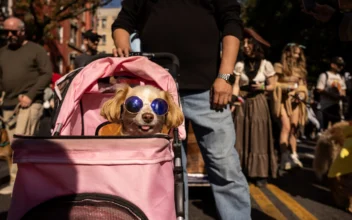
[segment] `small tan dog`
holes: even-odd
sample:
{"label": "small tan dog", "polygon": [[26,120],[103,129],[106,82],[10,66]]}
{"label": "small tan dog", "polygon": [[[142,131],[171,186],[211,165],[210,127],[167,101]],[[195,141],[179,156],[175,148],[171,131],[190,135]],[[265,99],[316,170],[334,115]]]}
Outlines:
{"label": "small tan dog", "polygon": [[9,138],[6,129],[0,129],[0,159],[3,160],[7,160],[5,161],[9,164],[8,165],[9,170],[10,170],[12,163],[12,151]]}
{"label": "small tan dog", "polygon": [[111,123],[104,126],[99,130],[98,135],[103,136],[110,135],[114,136],[119,135],[148,135],[161,133],[168,134],[170,129],[178,127],[183,123],[184,117],[180,108],[174,101],[170,94],[155,87],[147,85],[143,86],[137,86],[132,88],[126,85],[126,86],[117,90],[114,97],[103,104],[101,111],[101,115]]}
{"label": "small tan dog", "polygon": [[[340,154],[345,142],[345,137],[343,132],[346,127],[350,125],[349,122],[340,122],[335,124],[324,132],[322,134],[318,140],[315,153],[315,158],[313,163],[313,167],[317,176],[321,179],[325,175],[327,174],[330,169],[332,165]],[[347,210],[347,211],[352,213],[352,173],[346,174],[328,178],[329,186],[334,200],[337,205],[338,206]]]}

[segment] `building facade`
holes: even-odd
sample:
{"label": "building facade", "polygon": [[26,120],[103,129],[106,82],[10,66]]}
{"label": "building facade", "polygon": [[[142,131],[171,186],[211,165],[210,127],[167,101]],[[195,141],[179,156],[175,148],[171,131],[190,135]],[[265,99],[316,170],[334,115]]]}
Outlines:
{"label": "building facade", "polygon": [[111,53],[113,48],[114,48],[114,43],[112,38],[111,27],[112,24],[115,20],[117,16],[121,9],[120,7],[104,7],[98,9],[96,14],[97,22],[97,33],[102,36],[101,40],[99,44],[98,51],[102,53]]}
{"label": "building facade", "polygon": [[63,74],[67,73],[73,69],[73,65],[75,57],[83,52],[84,52],[83,41],[82,35],[86,30],[93,29],[95,30],[95,15],[91,12],[85,12],[74,19],[69,19],[64,21],[60,23],[57,28],[53,31],[56,35],[55,44],[50,47],[50,50],[52,61],[56,67],[55,71]]}

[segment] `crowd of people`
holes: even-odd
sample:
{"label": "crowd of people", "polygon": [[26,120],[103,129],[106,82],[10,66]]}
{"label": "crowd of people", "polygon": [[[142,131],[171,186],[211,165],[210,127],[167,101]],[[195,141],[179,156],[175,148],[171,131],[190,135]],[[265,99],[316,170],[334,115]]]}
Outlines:
{"label": "crowd of people", "polygon": [[[271,45],[252,29],[244,28],[240,16],[240,4],[236,1],[194,2],[190,5],[185,1],[154,1],[126,0],[122,2],[122,9],[112,26],[113,37],[116,47],[113,52],[116,56],[127,57],[131,51],[130,36],[137,30],[139,34],[143,51],[150,52],[173,52],[180,60],[179,93],[186,121],[192,123],[203,156],[219,215],[221,219],[250,219],[251,206],[248,185],[246,176],[260,186],[265,184],[268,178],[276,178],[278,169],[285,170],[303,166],[297,153],[297,140],[299,131],[311,121],[316,126],[317,132],[342,119],[341,103],[346,103],[346,92],[351,86],[351,75],[342,72],[345,63],[342,57],[333,58],[329,70],[321,74],[313,93],[308,87],[306,61],[303,46],[296,43],[288,43],[282,50],[281,60],[274,64],[265,58],[265,50]],[[19,18],[8,18],[3,25],[10,43],[1,50],[0,59],[0,90],[6,93],[1,101],[5,122],[15,114],[18,123],[13,127],[6,123],[6,130],[11,134],[35,135],[43,111],[44,89],[50,84],[52,77],[52,70],[49,58],[42,47],[25,39],[24,23]],[[75,61],[75,69],[84,66],[90,57],[97,53],[97,46],[100,38],[98,34],[88,30],[85,36],[86,52]],[[186,146],[183,142],[183,159],[186,195],[186,220],[188,215],[188,194],[186,166]],[[278,123],[281,129],[277,136],[273,129],[273,123]],[[277,158],[275,140],[279,143],[280,158]],[[236,62],[239,50],[244,56]],[[45,100],[51,102],[50,93]],[[239,103],[232,101],[240,99],[245,101]],[[17,172],[13,164],[13,173]]]}
{"label": "crowd of people", "polygon": [[[308,74],[304,52],[304,46],[296,43],[289,43],[282,49],[281,61],[273,64],[265,58],[265,51],[271,45],[252,29],[246,28],[244,38],[241,49],[243,54],[243,60],[236,63],[234,72],[238,79],[234,85],[234,95],[241,97],[242,102],[237,102],[233,108],[234,112],[233,117],[236,130],[236,142],[235,146],[239,154],[243,171],[250,180],[255,182],[259,186],[264,186],[269,178],[276,178],[279,170],[289,170],[296,167],[304,167],[297,153],[297,146],[298,138],[304,139],[306,133],[310,133],[309,138],[315,140],[322,131],[332,124],[351,117],[350,110],[342,111],[349,108],[350,98],[346,93],[351,93],[351,89],[345,85],[351,85],[351,77],[348,72],[344,73],[343,70],[346,64],[342,57],[333,57],[330,64],[330,68],[319,76],[315,86],[311,87],[307,81]],[[273,132],[274,123],[278,125],[280,132]],[[276,150],[279,151],[280,158],[277,158]]]}

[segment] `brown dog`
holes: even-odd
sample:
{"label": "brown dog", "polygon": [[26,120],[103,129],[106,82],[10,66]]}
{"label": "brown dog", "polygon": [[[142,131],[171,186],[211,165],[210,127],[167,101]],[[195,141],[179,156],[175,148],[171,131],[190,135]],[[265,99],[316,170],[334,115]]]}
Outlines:
{"label": "brown dog", "polygon": [[161,133],[168,134],[170,129],[178,127],[183,123],[184,117],[180,108],[174,101],[172,97],[169,93],[152,86],[147,85],[143,86],[138,86],[131,88],[129,85],[117,90],[114,97],[103,104],[101,111],[102,116],[112,123],[104,126],[100,129],[98,135],[148,135]]}
{"label": "brown dog", "polygon": [[[332,165],[340,154],[343,147],[346,138],[344,134],[343,129],[352,124],[348,122],[340,122],[335,124],[324,132],[318,140],[316,148],[315,157],[313,165],[316,174],[320,179],[327,174]],[[329,185],[333,198],[336,204],[340,207],[345,209],[352,214],[352,173],[347,173],[349,174],[338,175],[335,177],[328,177]]]}
{"label": "brown dog", "polygon": [[7,133],[6,129],[0,129],[0,159],[2,160],[6,160],[6,162],[8,163],[8,167],[10,171],[10,169],[12,162],[12,151],[9,138]]}

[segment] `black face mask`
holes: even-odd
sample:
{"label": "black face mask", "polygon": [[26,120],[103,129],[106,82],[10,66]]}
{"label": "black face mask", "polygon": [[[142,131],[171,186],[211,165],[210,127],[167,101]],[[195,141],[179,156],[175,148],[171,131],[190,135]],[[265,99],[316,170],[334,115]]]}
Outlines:
{"label": "black face mask", "polygon": [[18,41],[20,40],[12,41],[8,40],[8,48],[12,50],[15,50],[21,47],[22,46],[22,42]]}
{"label": "black face mask", "polygon": [[[6,30],[5,33],[7,37],[8,47],[11,49],[17,49],[21,46],[24,41],[23,37],[19,36],[18,31],[14,30]],[[11,36],[8,36],[8,33],[11,32]]]}

